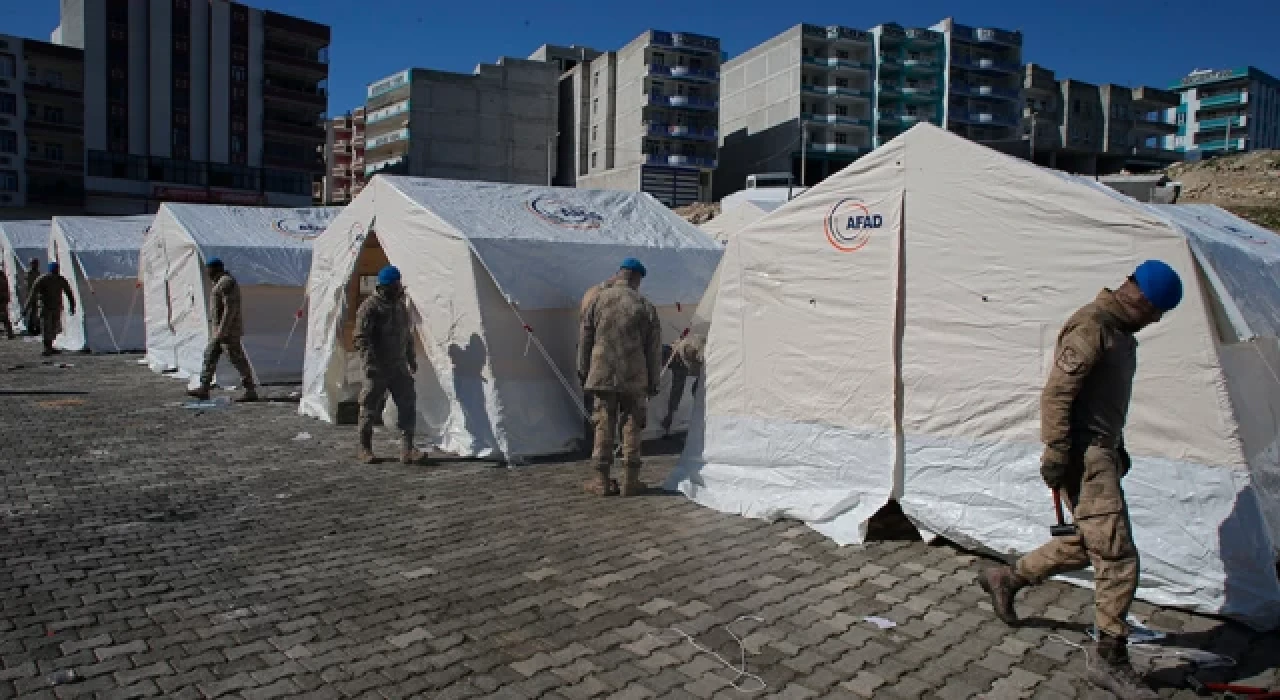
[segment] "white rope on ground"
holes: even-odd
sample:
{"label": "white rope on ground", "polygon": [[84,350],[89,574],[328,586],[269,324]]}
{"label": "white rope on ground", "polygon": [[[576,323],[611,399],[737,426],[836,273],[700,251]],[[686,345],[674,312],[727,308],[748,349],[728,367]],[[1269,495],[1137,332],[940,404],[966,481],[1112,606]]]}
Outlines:
{"label": "white rope on ground", "polygon": [[[1136,643],[1126,645],[1131,654],[1154,661],[1169,659],[1191,663],[1200,668],[1236,667],[1237,662],[1234,658],[1198,649],[1166,646],[1155,644]],[[1070,640],[1061,635],[1053,634],[1045,638],[1079,650],[1084,653],[1086,669],[1091,671],[1093,655],[1088,646]]]}
{"label": "white rope on ground", "polygon": [[[698,643],[691,635],[676,627],[668,628],[685,639],[697,650],[711,655],[727,668],[736,673],[729,683],[737,691],[749,694],[762,692],[768,687],[767,683],[759,676],[748,671],[746,663],[746,648],[741,638],[733,632],[732,625],[746,620],[764,623],[764,619],[757,616],[742,615],[722,627],[738,643],[740,650],[740,660],[737,666],[732,663],[713,650]],[[759,684],[759,688],[749,688],[743,687],[745,681],[752,681]],[[659,639],[664,639],[663,635],[650,632],[649,635]]]}

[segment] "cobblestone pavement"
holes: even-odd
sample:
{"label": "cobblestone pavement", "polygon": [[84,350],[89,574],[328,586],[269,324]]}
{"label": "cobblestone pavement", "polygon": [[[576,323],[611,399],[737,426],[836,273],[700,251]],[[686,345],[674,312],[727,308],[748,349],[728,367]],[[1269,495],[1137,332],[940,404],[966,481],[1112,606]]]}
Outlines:
{"label": "cobblestone pavement", "polygon": [[[301,418],[291,404],[273,403],[194,411],[179,406],[181,383],[149,373],[132,357],[61,356],[71,368],[39,363],[34,343],[0,342],[0,601],[0,697],[245,697],[741,698],[732,673],[667,628],[677,627],[736,662],[739,648],[721,626],[747,614],[764,620],[739,622],[751,668],[768,686],[751,697],[1088,698],[1082,655],[1049,635],[1078,640],[1091,612],[1089,591],[1052,583],[1019,598],[1031,625],[1012,631],[995,620],[973,579],[983,561],[948,546],[895,540],[842,549],[797,523],[770,523],[719,514],[671,494],[603,500],[581,494],[584,463],[550,463],[512,470],[478,462],[436,462],[424,467],[355,464],[352,429]],[[1234,675],[1274,684],[1280,639],[1232,624],[1139,604],[1134,612],[1189,643],[1232,655],[1242,663]],[[645,475],[659,481],[675,458],[651,458]],[[50,675],[73,668],[81,681],[53,686]],[[862,620],[870,614],[894,620],[897,627],[883,631]]]}

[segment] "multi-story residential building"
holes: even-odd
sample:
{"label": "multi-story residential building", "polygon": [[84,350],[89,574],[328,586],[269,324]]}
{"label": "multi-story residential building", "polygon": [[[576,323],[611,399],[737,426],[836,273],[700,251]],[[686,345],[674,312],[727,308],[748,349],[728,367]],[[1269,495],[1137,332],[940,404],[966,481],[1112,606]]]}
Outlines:
{"label": "multi-story residential building", "polygon": [[1169,113],[1177,126],[1177,133],[1166,137],[1165,145],[1182,153],[1190,160],[1262,148],[1272,149],[1280,148],[1280,80],[1251,66],[1237,69],[1192,71],[1170,89],[1180,93],[1180,104]]}
{"label": "multi-story residential building", "polygon": [[1021,32],[992,28],[975,28],[957,23],[948,17],[933,27],[944,35],[947,67],[943,77],[947,84],[946,125],[949,130],[979,142],[1016,141],[1020,138],[1023,70],[1022,50],[1023,38]]}
{"label": "multi-story residential building", "polygon": [[325,132],[320,121],[327,107],[329,27],[309,21],[224,0],[61,0],[61,24],[54,34],[55,41],[85,51],[85,148],[87,153],[86,206],[90,212],[123,214],[154,211],[164,200],[304,206],[311,201],[313,178],[321,174]]}
{"label": "multi-story residential building", "polygon": [[[575,92],[573,134],[586,133],[586,161],[572,178],[576,187],[647,192],[671,207],[711,199],[712,174],[717,162],[717,138],[721,52],[719,39],[690,33],[649,30],[618,51],[605,53],[577,66],[582,92]],[[590,97],[585,113],[579,110],[579,97]]]}
{"label": "multi-story residential building", "polygon": [[404,70],[368,85],[366,98],[364,170],[368,176],[380,171],[428,177],[546,185],[554,174],[559,69],[552,63],[504,57],[495,64],[480,64],[471,75],[414,68]]}
{"label": "multi-story residential building", "polygon": [[83,139],[83,51],[39,41],[0,35],[0,207],[13,215],[37,215],[79,210],[83,205],[84,152]]}
{"label": "multi-story residential building", "polygon": [[1147,170],[1161,168],[1179,159],[1177,153],[1162,146],[1162,139],[1176,128],[1164,115],[1166,110],[1177,103],[1177,96],[1171,92],[1149,87],[1133,88],[1111,84],[1100,86],[1072,79],[1057,80],[1053,71],[1035,64],[1028,64],[1024,69],[1022,129],[1020,144],[998,144],[1001,149],[1049,167],[1085,174],[1105,174],[1127,170]]}
{"label": "multi-story residential building", "polygon": [[924,120],[941,126],[946,110],[947,69],[945,37],[941,32],[924,28],[907,28],[891,23],[873,27],[870,32],[875,39],[876,103],[875,146],[880,146],[905,130]]}
{"label": "multi-story residential building", "polygon": [[578,174],[587,174],[589,166],[590,144],[589,136],[590,126],[588,116],[592,94],[586,64],[600,56],[602,52],[587,47],[543,45],[530,56],[530,60],[552,63],[560,73],[558,92],[557,115],[557,143],[556,168],[552,181],[553,185],[571,187],[576,186]]}
{"label": "multi-story residential building", "polygon": [[325,175],[314,186],[313,200],[319,205],[343,205],[354,199],[363,188],[366,181],[364,170],[365,162],[365,107],[360,107],[344,115],[329,119],[326,124],[326,143],[324,149]]}

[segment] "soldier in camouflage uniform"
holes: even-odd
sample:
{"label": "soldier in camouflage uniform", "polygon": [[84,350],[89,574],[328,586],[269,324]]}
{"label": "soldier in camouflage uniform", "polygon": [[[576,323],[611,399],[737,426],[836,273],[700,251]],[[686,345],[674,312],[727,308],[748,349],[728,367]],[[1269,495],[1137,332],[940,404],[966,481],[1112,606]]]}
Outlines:
{"label": "soldier in camouflage uniform", "polygon": [[391,265],[379,272],[377,289],[358,309],[354,336],[355,346],[361,357],[365,378],[359,401],[359,460],[368,465],[376,461],[372,448],[375,414],[381,411],[388,391],[397,407],[397,424],[401,434],[401,463],[416,464],[424,455],[414,447],[414,432],[416,425],[416,391],[413,375],[417,372],[412,322],[406,305],[400,271]]}
{"label": "soldier in camouflage uniform", "polygon": [[64,296],[69,302],[70,315],[75,316],[77,305],[68,281],[60,273],[59,263],[50,261],[47,273],[40,276],[32,283],[23,314],[28,318],[39,317],[43,343],[42,356],[49,356],[60,352],[53,347],[55,338],[62,332],[62,300]]}
{"label": "soldier in camouflage uniform", "polygon": [[[584,443],[590,450],[594,442],[594,427],[592,417],[594,413],[594,404],[591,392],[584,391],[584,406],[587,417],[584,421]],[[584,294],[580,302],[579,311],[579,320],[580,324],[592,302],[603,288],[618,277],[618,273],[616,273],[604,281],[589,288]]]}
{"label": "soldier in camouflage uniform", "polygon": [[1041,432],[1045,447],[1041,462],[1041,475],[1056,497],[1064,490],[1078,530],[1074,535],[1057,537],[1016,562],[1015,567],[994,567],[983,572],[978,581],[989,594],[997,616],[1011,626],[1018,623],[1013,600],[1019,589],[1042,582],[1053,575],[1094,566],[1097,645],[1088,670],[1090,681],[1121,698],[1158,698],[1130,665],[1126,644],[1129,631],[1126,619],[1139,582],[1139,563],[1122,484],[1131,464],[1122,439],[1137,361],[1135,333],[1177,306],[1183,293],[1179,275],[1163,262],[1147,260],[1116,292],[1106,289],[1067,320],[1058,338],[1054,364],[1041,397]]}
{"label": "soldier in camouflage uniform", "polygon": [[670,348],[671,355],[666,365],[673,376],[666,415],[662,422],[664,435],[670,433],[672,421],[682,399],[687,376],[695,376],[692,392],[695,397],[698,391],[704,360],[705,336],[694,333],[689,333]]}
{"label": "soldier in camouflage uniform", "polygon": [[7,270],[0,263],[0,308],[3,314],[0,318],[8,339],[15,339],[12,322],[9,316],[9,305],[11,298],[11,292],[7,275]]}
{"label": "soldier in camouflage uniform", "polygon": [[629,496],[640,494],[646,487],[639,480],[641,438],[646,419],[647,398],[657,394],[661,365],[661,328],[657,309],[637,291],[646,272],[639,260],[629,258],[623,262],[618,276],[604,285],[585,311],[581,322],[578,361],[579,378],[595,402],[594,418],[595,434],[593,458],[598,477],[584,485],[587,491],[599,495],[613,495],[617,493],[609,477],[612,465],[616,425],[621,417],[623,457],[625,469],[620,495]]}
{"label": "soldier in camouflage uniform", "polygon": [[243,348],[243,318],[239,286],[234,277],[226,271],[223,261],[215,257],[206,261],[206,269],[212,284],[209,316],[211,326],[209,340],[205,349],[199,387],[188,391],[188,395],[206,401],[210,395],[210,389],[219,359],[225,350],[231,364],[241,376],[244,392],[238,401],[251,402],[258,400],[252,369]]}

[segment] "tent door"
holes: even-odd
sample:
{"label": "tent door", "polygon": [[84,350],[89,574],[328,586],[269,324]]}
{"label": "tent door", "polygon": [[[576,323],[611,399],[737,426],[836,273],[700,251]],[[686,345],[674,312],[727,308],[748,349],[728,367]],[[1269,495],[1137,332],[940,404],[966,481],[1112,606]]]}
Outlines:
{"label": "tent door", "polygon": [[355,351],[354,342],[354,335],[356,315],[361,303],[375,291],[377,273],[390,263],[380,244],[376,233],[370,232],[357,259],[352,277],[348,282],[346,296],[346,306],[343,316],[341,335],[346,351],[350,353]]}

